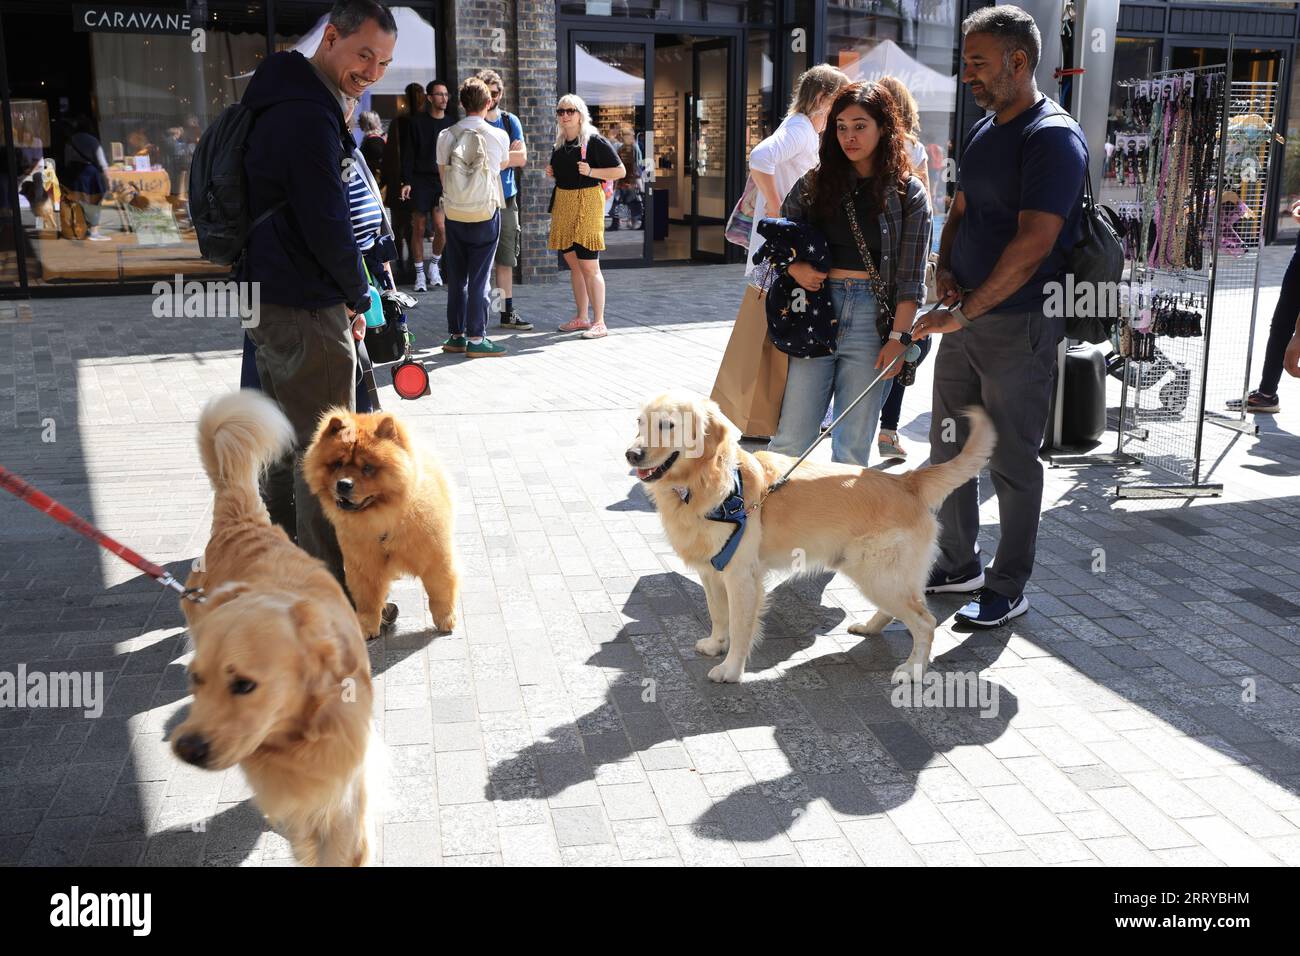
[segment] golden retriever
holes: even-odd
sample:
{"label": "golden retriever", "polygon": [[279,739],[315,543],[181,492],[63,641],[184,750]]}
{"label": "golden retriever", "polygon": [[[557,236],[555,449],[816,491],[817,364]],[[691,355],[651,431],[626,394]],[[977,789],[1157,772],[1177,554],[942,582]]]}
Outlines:
{"label": "golden retriever", "polygon": [[212,400],[204,409],[198,427],[202,463],[215,491],[212,531],[201,562],[186,584],[206,591],[204,603],[181,600],[196,652],[188,670],[194,698],[188,718],[174,731],[172,749],[179,758],[204,769],[219,770],[238,764],[247,777],[260,809],[290,842],[295,858],[304,865],[365,865],[369,852],[366,771],[371,729],[372,687],[369,661],[358,620],[343,589],[323,563],[295,546],[283,530],[272,525],[258,490],[258,473],[294,442],[293,428],[274,402],[249,389]]}
{"label": "golden retriever", "polygon": [[765,489],[784,473],[795,459],[769,452],[749,453],[739,446],[740,433],[714,402],[683,393],[666,393],[643,405],[638,422],[638,438],[625,454],[654,501],[669,540],[679,557],[701,575],[712,624],[711,636],[696,643],[696,649],[707,656],[727,655],[708,675],[715,682],[739,682],[752,647],[760,637],[765,575],[768,571],[832,569],[848,577],[878,610],[869,622],[848,628],[855,635],[878,635],[895,617],[905,623],[914,639],[911,654],[894,675],[919,680],[929,662],[936,620],[924,600],[924,586],[937,553],[937,510],[947,495],[977,475],[991,455],[995,440],[994,428],[982,408],[967,409],[971,433],[961,453],[950,461],[897,475],[846,465],[804,462],[785,485],[749,514],[735,553],[721,572],[710,563],[731,537],[735,524],[705,518],[732,494],[734,469],[741,471],[746,508],[752,508]]}
{"label": "golden retriever", "polygon": [[355,602],[363,633],[370,639],[379,635],[388,588],[401,573],[417,576],[425,588],[434,625],[442,633],[455,629],[459,579],[454,550],[454,509],[449,479],[434,458],[418,446],[400,420],[388,413],[355,414],[342,407],[325,411],[303,460],[303,476],[334,527],[344,561],[347,586]]}

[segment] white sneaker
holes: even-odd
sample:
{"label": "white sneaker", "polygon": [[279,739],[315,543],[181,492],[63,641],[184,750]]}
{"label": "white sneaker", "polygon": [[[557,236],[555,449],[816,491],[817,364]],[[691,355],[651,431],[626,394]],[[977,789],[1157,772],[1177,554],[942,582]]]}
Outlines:
{"label": "white sneaker", "polygon": [[428,278],[429,287],[440,286],[444,285],[438,264],[432,261],[426,263],[426,267]]}
{"label": "white sneaker", "polygon": [[416,292],[424,292],[428,291],[426,286],[425,273],[423,269],[417,267],[415,276],[413,290]]}

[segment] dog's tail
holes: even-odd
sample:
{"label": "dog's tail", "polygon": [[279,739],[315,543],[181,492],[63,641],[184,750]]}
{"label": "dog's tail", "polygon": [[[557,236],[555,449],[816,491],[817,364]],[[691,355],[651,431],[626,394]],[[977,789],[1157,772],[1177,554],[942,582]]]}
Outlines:
{"label": "dog's tail", "polygon": [[937,510],[948,495],[978,475],[989,459],[996,443],[996,432],[987,413],[977,405],[962,410],[970,423],[969,435],[960,453],[949,461],[920,468],[908,475],[914,483],[921,500],[933,511]]}
{"label": "dog's tail", "polygon": [[274,401],[257,391],[246,389],[213,399],[205,407],[198,422],[198,439],[203,466],[215,491],[215,515],[269,518],[259,493],[258,478],[261,470],[292,446],[295,437],[293,427]]}

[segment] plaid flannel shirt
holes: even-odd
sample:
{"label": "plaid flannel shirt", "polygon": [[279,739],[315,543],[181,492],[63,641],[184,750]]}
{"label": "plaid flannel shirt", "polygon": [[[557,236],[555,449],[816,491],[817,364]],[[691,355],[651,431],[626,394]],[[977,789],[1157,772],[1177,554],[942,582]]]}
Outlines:
{"label": "plaid flannel shirt", "polygon": [[[928,195],[920,180],[914,176],[909,179],[905,197],[901,197],[896,189],[886,193],[886,206],[879,218],[882,247],[879,268],[880,275],[886,287],[894,289],[895,305],[912,299],[921,308],[926,298],[925,275],[931,244],[932,215]],[[806,176],[797,183],[783,202],[781,212],[783,217],[797,222],[809,222],[803,199]],[[837,206],[836,217],[844,216],[843,210]]]}

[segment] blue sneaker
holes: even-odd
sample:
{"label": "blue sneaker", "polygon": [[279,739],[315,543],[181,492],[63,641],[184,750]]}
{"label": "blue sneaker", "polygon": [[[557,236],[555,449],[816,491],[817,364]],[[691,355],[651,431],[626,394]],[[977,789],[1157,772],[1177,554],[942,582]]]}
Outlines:
{"label": "blue sneaker", "polygon": [[951,575],[936,565],[931,571],[925,589],[925,594],[950,593],[968,593],[977,591],[983,587],[985,582],[984,572],[982,566],[977,572],[961,575]]}
{"label": "blue sneaker", "polygon": [[958,622],[979,628],[996,628],[1004,625],[1014,618],[1023,615],[1029,608],[1029,602],[1023,594],[1014,598],[1009,598],[986,588],[981,590],[975,599],[961,608],[954,617]]}

